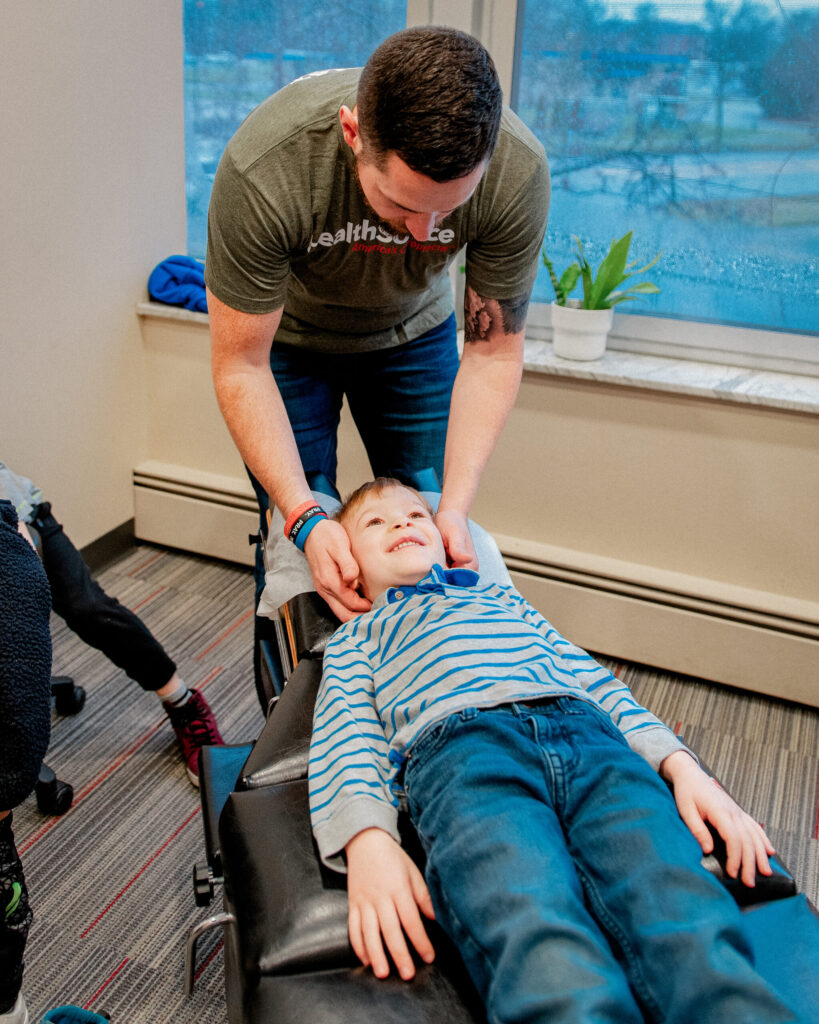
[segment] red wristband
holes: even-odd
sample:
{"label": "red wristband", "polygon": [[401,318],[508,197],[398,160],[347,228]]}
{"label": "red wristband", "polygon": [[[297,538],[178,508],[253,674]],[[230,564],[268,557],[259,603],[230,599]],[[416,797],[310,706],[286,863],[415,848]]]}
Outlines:
{"label": "red wristband", "polygon": [[310,509],[316,506],[316,500],[312,499],[304,502],[295,508],[286,519],[283,530],[285,537],[289,539],[290,532],[298,518]]}

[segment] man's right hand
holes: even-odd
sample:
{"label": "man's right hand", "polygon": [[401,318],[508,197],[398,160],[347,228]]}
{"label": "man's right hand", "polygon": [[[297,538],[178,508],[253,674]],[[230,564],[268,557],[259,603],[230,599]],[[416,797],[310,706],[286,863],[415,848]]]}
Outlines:
{"label": "man's right hand", "polygon": [[359,568],[352,554],[347,533],[341,525],[333,520],[328,519],[320,522],[312,529],[305,543],[304,550],[317,591],[340,621],[346,622],[356,615],[370,610],[372,604],[355,590],[359,574]]}

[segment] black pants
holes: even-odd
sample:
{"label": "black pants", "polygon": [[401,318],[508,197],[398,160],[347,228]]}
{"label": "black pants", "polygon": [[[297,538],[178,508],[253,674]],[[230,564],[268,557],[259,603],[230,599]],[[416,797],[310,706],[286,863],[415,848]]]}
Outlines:
{"label": "black pants", "polygon": [[176,665],[140,619],[103,590],[91,577],[89,570],[80,554],[52,514],[49,502],[39,505],[32,524],[40,535],[42,546],[41,554],[52,593],[52,608],[84,642],[100,651],[146,691],[155,691],[169,682],[176,670]]}
{"label": "black pants", "polygon": [[28,933],[33,916],[29,906],[22,866],[15,846],[12,828],[12,815],[8,815],[0,824],[0,1014],[8,1011],[14,1005],[21,987],[24,963],[23,956]]}

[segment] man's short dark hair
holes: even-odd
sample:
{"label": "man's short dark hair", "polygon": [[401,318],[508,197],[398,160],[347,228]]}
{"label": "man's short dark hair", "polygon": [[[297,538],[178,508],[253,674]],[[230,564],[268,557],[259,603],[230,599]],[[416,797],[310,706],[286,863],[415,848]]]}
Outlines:
{"label": "man's short dark hair", "polygon": [[492,57],[475,37],[451,28],[429,26],[406,29],[388,37],[373,53],[362,71],[357,94],[357,108],[364,158],[381,167],[388,152],[394,152],[413,170],[441,183],[464,177],[490,157],[498,136],[503,98]]}

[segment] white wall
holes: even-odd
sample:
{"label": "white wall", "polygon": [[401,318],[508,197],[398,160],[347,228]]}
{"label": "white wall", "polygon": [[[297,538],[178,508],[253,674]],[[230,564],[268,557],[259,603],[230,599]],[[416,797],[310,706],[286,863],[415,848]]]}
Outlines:
{"label": "white wall", "polygon": [[148,273],[161,258],[185,250],[185,211],[182,4],[163,0],[83,0],[30,0],[3,6],[3,58],[0,62],[0,136],[3,154],[0,200],[0,297],[0,458],[41,485],[79,547],[132,518],[131,471],[146,452],[146,406],[144,356],[134,303],[145,296]]}

